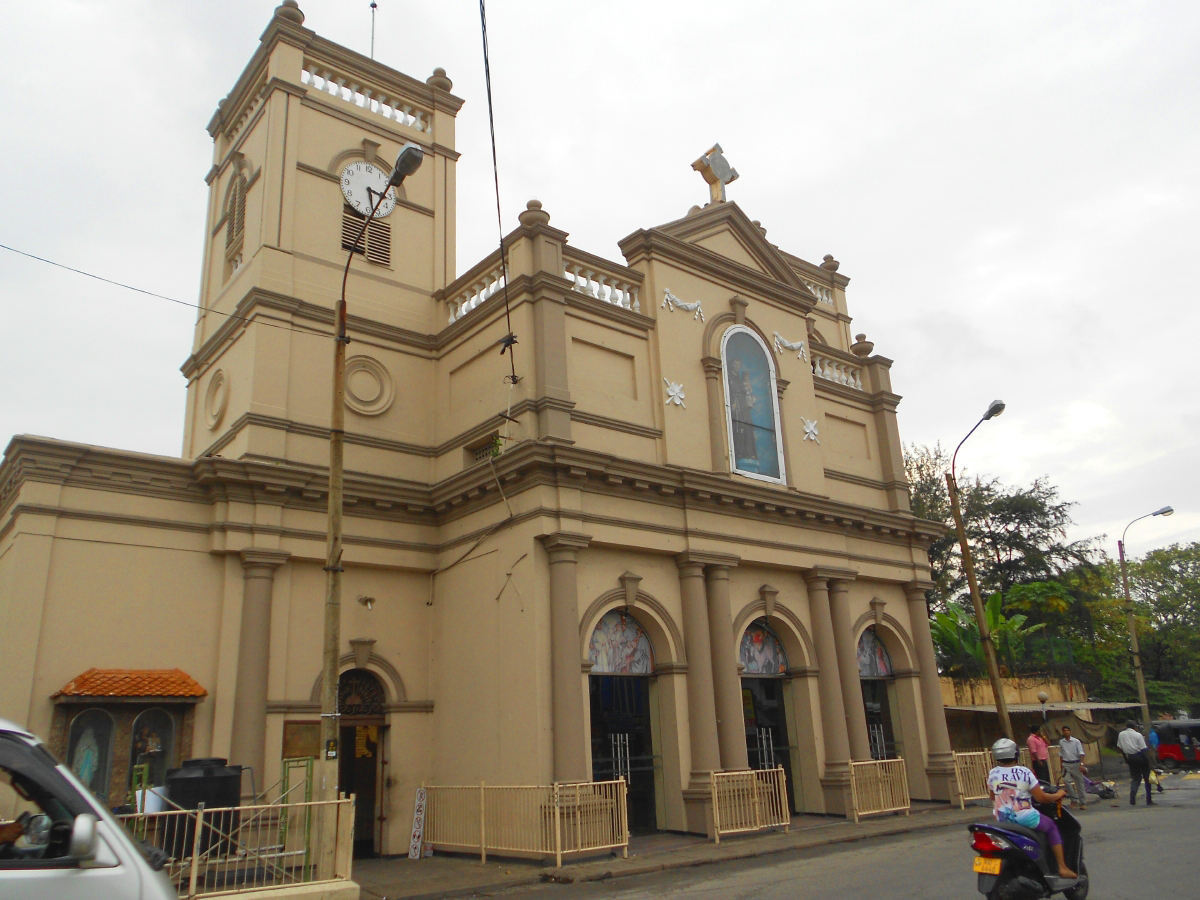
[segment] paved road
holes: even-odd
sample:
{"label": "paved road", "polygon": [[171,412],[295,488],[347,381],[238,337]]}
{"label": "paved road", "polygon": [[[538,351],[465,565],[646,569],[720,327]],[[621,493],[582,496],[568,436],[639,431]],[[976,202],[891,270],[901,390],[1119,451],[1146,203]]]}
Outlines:
{"label": "paved road", "polygon": [[[616,898],[620,900],[663,900],[667,898],[700,898],[750,900],[846,900],[850,898],[961,900],[978,897],[965,828],[956,827],[744,861],[665,872],[602,883],[534,886],[497,893],[492,896],[564,900],[579,898]],[[1091,900],[1146,900],[1151,897],[1192,897],[1200,895],[1196,873],[1196,836],[1200,831],[1200,779],[1184,780],[1175,775],[1164,794],[1156,794],[1156,807],[1129,806],[1127,795],[1081,812],[1085,833],[1086,856],[1092,879]]]}

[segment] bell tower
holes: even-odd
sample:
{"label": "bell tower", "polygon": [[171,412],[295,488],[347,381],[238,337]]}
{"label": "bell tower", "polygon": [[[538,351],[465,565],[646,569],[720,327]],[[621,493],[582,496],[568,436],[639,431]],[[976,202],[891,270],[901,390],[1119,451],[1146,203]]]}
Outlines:
{"label": "bell tower", "polygon": [[455,278],[455,118],[463,101],[451,94],[452,82],[439,68],[424,83],[309,31],[296,0],[282,0],[248,64],[207,125],[214,142],[200,298],[192,352],[182,368],[189,385],[183,454],[322,464],[329,417],[333,315],[350,246],[364,219],[342,195],[343,172],[350,166],[373,166],[387,173],[404,143],[417,142],[426,154],[421,168],[404,182],[391,213],[372,222],[353,256],[347,290],[351,339],[347,405],[359,417],[346,425],[382,440],[420,440],[419,421],[390,414],[398,380],[433,376],[428,357],[413,358],[412,345],[445,325],[433,294]]}

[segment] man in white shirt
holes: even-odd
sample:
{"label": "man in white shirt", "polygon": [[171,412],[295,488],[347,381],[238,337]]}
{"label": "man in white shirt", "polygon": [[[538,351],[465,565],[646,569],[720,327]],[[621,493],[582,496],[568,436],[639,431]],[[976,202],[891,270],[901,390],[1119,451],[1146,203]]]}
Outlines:
{"label": "man in white shirt", "polygon": [[1071,729],[1064,725],[1059,743],[1064,782],[1074,804],[1081,810],[1086,809],[1086,796],[1083,776],[1087,769],[1083,764],[1084,748],[1081,742],[1072,735]]}
{"label": "man in white shirt", "polygon": [[1130,720],[1125,730],[1118,735],[1117,744],[1123,754],[1130,769],[1131,780],[1130,793],[1130,804],[1135,805],[1139,785],[1143,780],[1145,784],[1147,805],[1153,805],[1149,776],[1150,768],[1146,750],[1147,745],[1139,730],[1137,722]]}

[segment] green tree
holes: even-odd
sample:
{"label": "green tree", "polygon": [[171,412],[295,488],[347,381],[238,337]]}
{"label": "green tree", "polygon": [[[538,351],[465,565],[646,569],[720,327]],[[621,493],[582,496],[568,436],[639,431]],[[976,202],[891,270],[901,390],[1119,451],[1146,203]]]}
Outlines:
{"label": "green tree", "polygon": [[1152,550],[1130,566],[1130,588],[1140,621],[1139,636],[1146,676],[1158,681],[1173,682],[1186,686],[1192,695],[1200,694],[1200,541]]}
{"label": "green tree", "polygon": [[[973,611],[951,602],[945,612],[938,612],[931,618],[931,630],[936,647],[943,661],[943,670],[950,674],[966,676],[976,675],[984,670],[983,644]],[[1020,613],[1007,617],[1003,612],[1003,596],[997,592],[987,599],[985,610],[990,638],[1002,659],[1006,659],[1011,667],[1017,659],[1024,657],[1028,637],[1044,628],[1044,624],[1026,626],[1027,616]]]}
{"label": "green tree", "polygon": [[[960,474],[958,480],[964,524],[982,594],[1008,594],[1015,585],[1052,581],[1071,568],[1092,564],[1095,553],[1092,540],[1068,541],[1066,536],[1072,503],[1061,500],[1057,488],[1044,478],[1035,479],[1028,487],[1008,487],[996,479]],[[931,447],[914,444],[905,448],[905,462],[914,515],[946,525],[947,531],[929,547],[932,580],[935,586],[927,596],[933,609],[944,609],[949,602],[963,603],[968,594],[945,478],[951,460],[939,443]]]}

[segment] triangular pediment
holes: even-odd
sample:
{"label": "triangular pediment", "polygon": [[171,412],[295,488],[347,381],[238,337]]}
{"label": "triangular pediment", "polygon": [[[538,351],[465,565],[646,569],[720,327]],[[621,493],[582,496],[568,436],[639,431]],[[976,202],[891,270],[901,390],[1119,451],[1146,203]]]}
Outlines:
{"label": "triangular pediment", "polygon": [[654,229],[677,239],[719,254],[734,263],[793,287],[804,289],[802,281],[777,248],[770,243],[759,229],[733,201],[712,204],[684,218],[666,224]]}

